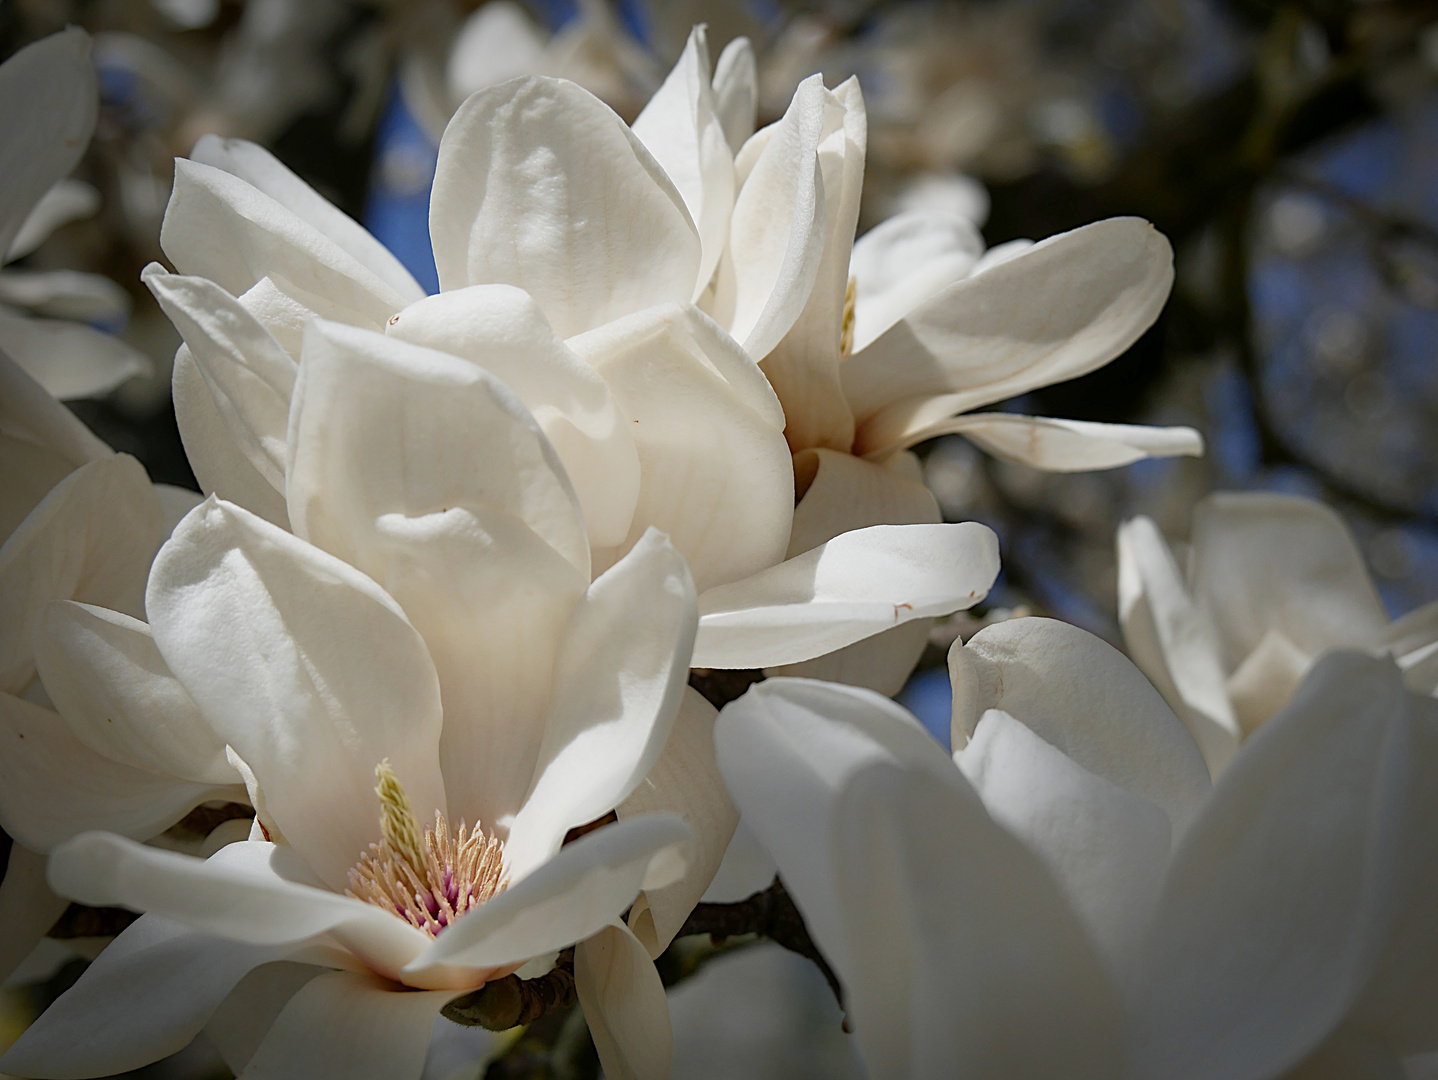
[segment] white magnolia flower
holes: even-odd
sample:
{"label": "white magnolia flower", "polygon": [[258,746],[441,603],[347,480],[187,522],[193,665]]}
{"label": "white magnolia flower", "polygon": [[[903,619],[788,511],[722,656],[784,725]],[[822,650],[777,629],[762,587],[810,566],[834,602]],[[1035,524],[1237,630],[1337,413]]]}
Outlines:
{"label": "white magnolia flower", "polygon": [[[654,532],[591,584],[576,574],[579,595],[558,620],[475,603],[479,577],[460,563],[432,586],[454,597],[447,610],[402,609],[387,591],[352,566],[234,505],[212,498],[185,518],[155,560],[145,600],[154,647],[247,781],[257,813],[254,834],[202,861],[103,833],[87,833],[53,852],[48,873],[56,890],[91,904],[117,904],[149,912],[105,951],[75,988],[34,1024],[4,1059],[4,1069],[32,1076],[108,1075],[150,1062],[184,1045],[253,971],[261,984],[282,960],[288,991],[249,982],[217,1021],[216,1039],[236,1073],[305,1077],[418,1077],[433,1019],[447,1001],[534,961],[530,972],[546,970],[557,951],[574,944],[577,989],[610,1076],[663,1076],[669,1065],[664,992],[644,946],[619,919],[643,887],[657,890],[681,876],[691,831],[674,815],[629,814],[562,847],[567,832],[623,804],[658,761],[681,707],[696,620],[693,588],[680,557]],[[368,541],[391,556],[390,580],[416,588],[484,525],[504,526],[462,505],[382,515]],[[482,634],[515,640],[511,670],[492,675],[484,702],[452,698],[442,648],[462,649]],[[533,574],[533,554],[491,535],[491,557],[516,578]],[[420,618],[450,620],[447,639],[420,634]],[[310,515],[342,511],[342,502],[317,498]],[[553,495],[531,482],[529,510]]]}
{"label": "white magnolia flower", "polygon": [[[95,125],[99,92],[89,58],[90,38],[84,31],[73,27],[23,48],[0,65],[0,94],[8,102],[25,104],[8,109],[0,122],[0,261],[8,262],[33,252],[57,226],[94,212],[99,198],[92,187],[67,177],[83,156]],[[90,397],[107,392],[129,378],[150,372],[149,360],[116,337],[73,320],[112,322],[127,315],[130,301],[124,290],[103,276],[63,270],[44,271],[0,270],[0,348],[59,399]]]}
{"label": "white magnolia flower", "polygon": [[1438,702],[1407,692],[1393,663],[1346,652],[1321,660],[1287,708],[1251,739],[1212,789],[1198,746],[1141,673],[1114,649],[1082,630],[1045,620],[1022,619],[989,627],[952,652],[955,754],[952,761],[909,714],[890,701],[859,689],[802,680],[770,680],[724,710],[716,727],[721,766],[746,819],[775,859],[819,947],[835,969],[865,1058],[874,1077],[1076,1077],[1184,1080],[1400,1076],[1400,1058],[1438,1049],[1438,831],[1432,827],[1438,808]]}
{"label": "white magnolia flower", "polygon": [[1154,523],[1144,516],[1124,523],[1118,531],[1120,617],[1129,653],[1191,730],[1215,775],[1228,763],[1242,741],[1285,705],[1309,669],[1324,652],[1353,648],[1395,658],[1411,690],[1431,694],[1438,690],[1438,602],[1427,604],[1395,622],[1389,619],[1351,534],[1337,513],[1314,499],[1267,493],[1215,493],[1195,508],[1186,576]]}

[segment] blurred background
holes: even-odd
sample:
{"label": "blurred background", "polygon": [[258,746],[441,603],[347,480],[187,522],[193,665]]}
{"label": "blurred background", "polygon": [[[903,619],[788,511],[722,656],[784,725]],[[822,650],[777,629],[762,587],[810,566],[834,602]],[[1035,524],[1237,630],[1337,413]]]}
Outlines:
{"label": "blurred background", "polygon": [[[829,85],[857,73],[869,112],[869,148],[860,231],[901,209],[942,206],[974,219],[990,245],[1021,237],[1038,239],[1109,215],[1136,214],[1155,222],[1176,248],[1178,279],[1164,315],[1125,356],[1097,372],[1002,406],[1069,419],[1194,425],[1208,440],[1205,458],[1150,461],[1103,473],[1054,475],[992,460],[955,435],[920,447],[926,478],[950,520],[983,520],[1000,534],[1005,569],[989,607],[1061,617],[1117,642],[1114,527],[1127,516],[1150,514],[1181,550],[1193,504],[1211,489],[1269,489],[1324,497],[1348,519],[1392,616],[1438,593],[1438,0],[1007,0],[792,3],[775,0],[488,0],[5,0],[0,5],[0,57],[71,22],[91,31],[104,101],[68,222],[7,270],[0,303],[92,322],[147,356],[154,372],[70,405],[107,442],[142,459],[155,480],[193,486],[169,404],[169,367],[178,338],[138,280],[157,247],[175,157],[208,131],[258,140],[394,250],[422,282],[436,288],[426,211],[439,136],[453,108],[475,89],[530,71],[577,80],[632,120],[677,57],[692,22],[708,22],[712,54],[739,33],[754,41],[760,60],[760,123],[777,118],[802,76],[822,70]],[[841,1077],[858,1074],[835,1005],[813,967],[770,944],[719,957],[673,991],[677,1077]],[[946,643],[987,617],[985,608],[935,629],[933,646],[902,696],[947,743]],[[25,271],[62,269],[98,274],[110,280],[86,311],[49,311],[24,293]],[[439,1022],[427,1079],[482,1076],[476,1057],[499,1038]],[[82,967],[76,960],[42,983],[23,973],[2,992],[0,1047]],[[135,1076],[225,1077],[211,1051],[202,1045]]]}

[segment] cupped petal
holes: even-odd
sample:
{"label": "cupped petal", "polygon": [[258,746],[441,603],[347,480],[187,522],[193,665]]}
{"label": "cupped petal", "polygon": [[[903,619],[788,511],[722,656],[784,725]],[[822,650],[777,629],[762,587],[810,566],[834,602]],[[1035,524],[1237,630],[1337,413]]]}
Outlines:
{"label": "cupped petal", "polygon": [[219,798],[243,800],[243,789],[187,781],[120,763],[93,751],[78,740],[58,713],[14,696],[0,692],[0,826],[20,844],[36,852],[45,852],[80,832],[103,827],[141,840],[156,836],[205,800]]}
{"label": "cupped petal", "polygon": [[447,290],[475,284],[500,283],[521,287],[536,299],[561,337],[567,337],[651,305],[692,299],[701,257],[700,240],[679,193],[646,148],[610,108],[587,91],[566,80],[531,75],[479,91],[460,106],[443,133],[430,203],[430,231],[441,288]]}
{"label": "cupped petal", "polygon": [[946,286],[966,277],[984,253],[984,242],[973,222],[960,214],[935,211],[910,211],[897,214],[876,225],[854,242],[849,269],[855,283],[853,310],[853,352],[860,352],[908,312]]}
{"label": "cupped petal", "polygon": [[200,371],[231,438],[252,466],[278,491],[285,491],[286,436],[290,400],[296,376],[296,364],[270,334],[237,300],[213,282],[204,278],[167,274],[158,263],[151,263],[142,274],[142,279],[181,334]]}
{"label": "cupped petal", "polygon": [[376,765],[387,758],[422,818],[446,807],[437,751],[442,721],[438,680],[423,641],[393,600],[361,572],[244,510],[211,498],[183,521],[155,559],[146,599],[155,645],[215,731],[245,759],[264,791],[271,816],[317,874],[333,889],[345,889],[347,870],[378,836],[380,805],[374,790]]}
{"label": "cupped petal", "polygon": [[660,887],[678,878],[683,871],[683,848],[691,839],[690,829],[673,815],[657,814],[628,819],[598,829],[561,848],[554,857],[450,925],[403,972],[407,980],[422,976],[426,970],[456,965],[472,968],[500,968],[521,963],[591,937],[628,907],[643,887]]}
{"label": "cupped petal", "polygon": [[49,887],[45,875],[45,856],[31,851],[17,843],[12,843],[3,877],[0,881],[0,924],[7,929],[0,946],[0,983],[4,982],[31,953],[68,906],[69,901],[56,895]]}
{"label": "cupped petal", "polygon": [[972,606],[984,597],[998,575],[997,539],[991,530],[977,523],[879,526],[847,532],[825,544],[743,580],[705,590],[699,597],[700,627],[692,663],[696,667],[723,668],[768,667],[811,659],[917,618],[946,614]]}
{"label": "cupped petal", "polygon": [[67,408],[61,404],[37,381],[0,349],[0,429],[5,435],[32,443],[53,453],[73,467],[78,467],[90,461],[112,456],[115,452],[98,438]]}
{"label": "cupped petal", "polygon": [[818,275],[825,238],[825,189],[818,155],[831,96],[818,73],[801,82],[783,118],[757,133],[749,140],[759,149],[737,195],[731,220],[728,249],[719,263],[714,306],[716,317],[754,358],[762,359],[783,339],[802,311]]}
{"label": "cupped petal", "polygon": [[601,817],[627,798],[655,763],[669,738],[686,686],[697,621],[694,587],[682,558],[659,532],[650,530],[622,560],[596,580],[575,607],[563,634],[554,669],[554,691],[528,792],[512,823],[506,843],[506,869],[517,880],[554,855],[568,830]]}
{"label": "cupped petal", "polygon": [[188,346],[182,344],[177,350],[172,370],[172,394],[177,424],[188,461],[202,490],[245,508],[282,528],[289,528],[284,492],[277,488],[256,469],[234,438],[209,386]]}
{"label": "cupped petal", "polygon": [[712,85],[715,107],[728,147],[736,152],[754,132],[756,122],[758,95],[757,62],[753,46],[748,37],[740,36],[731,39],[721,52],[714,70]]}
{"label": "cupped petal", "polygon": [[144,916],[121,933],[92,963],[77,982],[40,1016],[5,1055],[4,1069],[36,1078],[76,1078],[104,1076],[140,1068],[186,1048],[237,983],[256,966],[282,958],[290,946],[244,944],[205,934],[157,916]]}
{"label": "cupped petal", "polygon": [[1319,501],[1295,496],[1256,492],[1220,492],[1205,498],[1195,509],[1190,539],[1189,580],[1195,602],[1214,622],[1229,671],[1236,668],[1270,628],[1275,629],[1312,656],[1340,647],[1371,648],[1379,642],[1389,622],[1350,531],[1336,512]]}
{"label": "cupped petal", "polygon": [[13,54],[0,68],[0,98],[25,105],[8,109],[0,133],[0,174],[6,178],[0,193],[0,253],[8,253],[15,237],[31,210],[53,184],[69,174],[84,154],[96,122],[99,98],[95,72],[90,60],[90,36],[76,26],[44,38]]}
{"label": "cupped petal", "polygon": [[23,309],[34,315],[106,325],[123,325],[131,310],[130,294],[115,281],[102,275],[69,270],[32,270],[6,269],[0,276],[0,304]]}
{"label": "cupped petal", "polygon": [[127,455],[116,455],[88,463],[62,479],[0,547],[0,607],[6,614],[0,626],[0,690],[22,693],[35,674],[31,635],[34,620],[48,600],[73,599],[136,614],[142,613],[146,572],[163,537],[160,506],[142,465]]}
{"label": "cupped petal", "polygon": [[726,244],[735,191],[733,153],[727,141],[710,77],[710,58],[705,25],[694,25],[678,62],[633,123],[632,131],[674,183],[699,234],[701,253],[692,300],[697,300],[709,283]]}
{"label": "cupped petal", "polygon": [[1221,657],[1214,629],[1191,599],[1175,558],[1153,520],[1141,516],[1122,523],[1117,531],[1119,614],[1128,653],[1186,725],[1205,756],[1211,775],[1217,776],[1237,750],[1243,736],[1229,700]]}
{"label": "cupped petal", "polygon": [[[0,251],[4,262],[18,259],[35,251],[58,228],[72,221],[88,217],[98,212],[101,201],[99,191],[85,181],[62,177],[50,185],[28,211],[7,248]],[[79,93],[85,92],[82,78]]]}
{"label": "cupped petal", "polygon": [[174,182],[161,230],[161,248],[180,274],[209,278],[232,296],[240,296],[266,276],[292,282],[344,310],[348,321],[378,329],[391,314],[419,297],[417,292],[401,292],[304,217],[244,179],[213,166],[181,158],[176,160]]}
{"label": "cupped petal", "polygon": [[654,959],[666,949],[715,876],[736,827],[738,815],[719,774],[712,731],[718,712],[696,691],[686,686],[675,722],[660,756],[637,787],[615,809],[620,820],[651,813],[674,813],[691,828],[695,838],[686,853],[687,868],[683,877],[667,886],[643,891],[630,910],[627,924]]}
{"label": "cupped petal", "polygon": [[146,624],[122,613],[68,601],[53,601],[39,613],[33,638],[38,670],[48,695],[74,735],[93,751],[116,762],[194,782],[218,785],[236,785],[241,781],[226,760],[223,740],[211,729],[187,691],[169,671]]}
{"label": "cupped petal", "polygon": [[443,990],[413,991],[367,973],[341,971],[322,974],[306,983],[284,1007],[241,1076],[250,1080],[418,1080],[423,1069],[431,1029],[438,1013],[456,992]]}
{"label": "cupped petal", "polygon": [[606,380],[626,418],[640,458],[640,490],[628,537],[618,549],[598,554],[600,564],[622,553],[652,527],[665,532],[687,562],[698,589],[747,576],[779,561],[787,544],[793,509],[792,464],[782,432],[782,410],[759,369],[728,335],[693,305],[668,305],[641,312],[568,342]]}
{"label": "cupped petal", "polygon": [[1008,713],[1087,770],[1164,808],[1177,832],[1194,816],[1208,795],[1210,783],[1204,760],[1192,737],[1139,670],[1117,650],[1098,637],[1068,624],[1049,619],[1023,618],[993,624],[972,637],[967,645],[956,642],[948,656],[953,691],[952,746],[963,748],[987,710],[998,709]]}
{"label": "cupped petal", "polygon": [[1404,805],[1416,785],[1432,785],[1414,771],[1414,705],[1391,662],[1340,652],[1320,661],[1288,707],[1254,734],[1219,780],[1207,805],[1179,841],[1147,938],[1128,1004],[1132,1023],[1131,1066],[1135,1075],[1248,1080],[1278,1075],[1314,1050],[1347,1014],[1368,982],[1392,926],[1400,878],[1413,875],[1402,839],[1415,835]]}
{"label": "cupped petal", "polygon": [[640,466],[629,424],[601,376],[559,340],[536,302],[524,291],[507,285],[477,285],[445,292],[412,305],[392,318],[386,328],[387,335],[467,359],[494,375],[519,397],[552,444],[573,486],[581,507],[590,543],[596,547],[618,546],[628,535],[640,486]]}
{"label": "cupped petal", "polygon": [[204,135],[190,153],[190,160],[218,168],[248,183],[283,206],[340,247],[408,303],[423,298],[424,291],[400,261],[360,224],[341,211],[259,144],[243,139]]}
{"label": "cupped petal", "polygon": [[146,357],[114,335],[101,332],[81,323],[58,319],[38,319],[0,312],[0,348],[57,399],[70,400],[102,396],[131,378],[150,374],[151,364]]}
{"label": "cupped petal", "polygon": [[1148,223],[1136,218],[1112,218],[1052,237],[979,274],[954,283],[931,296],[844,365],[844,389],[860,423],[857,451],[867,453],[891,445],[945,417],[1092,371],[1121,354],[1153,323],[1167,298],[1172,279],[1172,252],[1167,240]]}
{"label": "cupped petal", "polygon": [[645,947],[623,923],[613,923],[576,947],[574,972],[576,992],[607,1080],[666,1080],[671,1075],[673,1036],[663,982]]}
{"label": "cupped petal", "polygon": [[1205,450],[1202,436],[1192,428],[1139,426],[1037,417],[1006,413],[973,413],[950,418],[907,433],[897,442],[868,452],[875,457],[886,457],[897,451],[941,435],[960,434],[997,458],[1052,472],[1079,472],[1117,468],[1143,459],[1179,456],[1201,456]]}

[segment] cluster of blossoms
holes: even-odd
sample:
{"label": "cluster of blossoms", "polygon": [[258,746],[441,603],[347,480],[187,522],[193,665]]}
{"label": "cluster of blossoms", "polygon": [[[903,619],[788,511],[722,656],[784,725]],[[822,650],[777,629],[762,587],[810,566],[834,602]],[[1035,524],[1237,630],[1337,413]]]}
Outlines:
{"label": "cluster of blossoms", "polygon": [[[979,523],[945,523],[909,448],[957,432],[995,456],[1049,470],[1094,470],[1203,448],[1196,432],[974,411],[1107,364],[1154,322],[1173,281],[1169,245],[1147,222],[1124,218],[986,251],[972,223],[952,213],[907,212],[854,239],[864,170],[865,108],[857,82],[803,81],[780,121],[756,131],[754,54],[739,38],[712,65],[702,27],[632,127],[571,81],[530,75],[477,91],[444,129],[429,218],[441,291],[427,296],[392,254],[257,144],[205,136],[177,166],[157,263],[142,278],[184,339],[173,366],[175,415],[204,498],[154,484],[55,402],[64,358],[1,341],[0,447],[7,476],[0,555],[0,824],[14,841],[0,895],[0,966],[13,969],[71,901],[143,912],[0,1061],[23,1077],[92,1077],[144,1066],[206,1031],[239,1076],[417,1078],[437,1013],[498,979],[542,979],[565,963],[609,1078],[667,1076],[671,1038],[658,958],[716,876],[742,811],[837,975],[873,1076],[1388,1076],[1400,1058],[1438,1050],[1438,704],[1438,618],[1427,608],[1390,627],[1348,535],[1322,506],[1273,496],[1217,497],[1198,515],[1187,581],[1151,521],[1121,529],[1120,603],[1133,662],[1083,630],[1036,618],[998,623],[952,649],[953,758],[888,698],[913,670],[933,619],[979,604],[999,574],[997,538]],[[12,230],[73,166],[95,117],[84,35],[72,30],[21,51],[0,73],[48,87],[43,108],[0,131],[7,159],[31,162],[2,205]],[[691,667],[772,675],[720,712],[688,684]],[[184,851],[166,830],[219,802],[245,809]],[[33,151],[67,120],[64,153]]]}

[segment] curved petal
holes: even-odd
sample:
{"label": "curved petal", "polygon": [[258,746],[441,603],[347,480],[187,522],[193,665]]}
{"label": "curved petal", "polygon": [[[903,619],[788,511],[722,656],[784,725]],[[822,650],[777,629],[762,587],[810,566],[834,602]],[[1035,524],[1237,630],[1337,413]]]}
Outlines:
{"label": "curved petal", "polygon": [[578,945],[575,954],[575,989],[607,1080],[667,1080],[672,1069],[673,1037],[664,985],[643,944],[621,923],[614,923]]}
{"label": "curved petal", "polygon": [[220,169],[245,181],[280,204],[335,243],[388,286],[407,303],[423,298],[424,291],[400,261],[360,224],[341,211],[296,175],[262,146],[244,139],[205,135],[195,145],[190,155],[191,160]]}
{"label": "curved petal", "polygon": [[264,791],[269,811],[288,840],[331,888],[345,889],[347,870],[378,835],[380,807],[374,791],[376,765],[388,758],[422,818],[446,805],[437,752],[442,721],[438,681],[423,642],[393,600],[360,572],[241,509],[211,498],[183,521],[155,559],[146,599],[155,645],[215,731],[245,759]]}
{"label": "curved petal", "polygon": [[61,404],[15,361],[0,349],[0,430],[8,436],[25,440],[52,452],[73,467],[78,467],[90,461],[112,456],[115,452],[98,438],[67,408]]}
{"label": "curved petal", "polygon": [[213,798],[243,799],[240,789],[190,782],[117,762],[92,751],[72,734],[59,714],[8,694],[0,694],[0,826],[25,848],[42,853],[88,829],[105,828],[139,839],[153,838],[201,803]]}
{"label": "curved petal", "polygon": [[888,446],[942,418],[1092,371],[1122,353],[1154,321],[1166,300],[1172,280],[1172,252],[1166,239],[1141,218],[1114,218],[1052,237],[979,274],[950,285],[921,304],[844,365],[844,390],[861,424],[857,452],[868,453]]}
{"label": "curved petal", "polygon": [[644,886],[660,887],[683,873],[682,849],[692,839],[689,828],[672,815],[662,814],[633,818],[598,829],[563,847],[554,857],[448,927],[403,972],[408,979],[429,969],[457,965],[473,968],[506,968],[586,939],[614,920],[629,905]]}
{"label": "curved petal", "polygon": [[281,960],[257,966],[239,981],[205,1024],[204,1033],[235,1076],[241,1075],[283,1009],[303,985],[324,972],[325,968],[314,965]]}
{"label": "curved petal", "polygon": [[1270,629],[1276,629],[1311,656],[1340,647],[1370,648],[1378,643],[1389,621],[1349,530],[1337,512],[1316,500],[1280,494],[1224,492],[1209,496],[1196,507],[1192,524],[1189,575],[1194,601],[1214,622],[1229,670],[1236,668]]}
{"label": "curved petal", "polygon": [[123,325],[131,310],[130,294],[115,281],[102,275],[68,270],[30,270],[8,269],[0,273],[0,303],[26,310],[34,315],[114,326]]}
{"label": "curved petal", "polygon": [[0,545],[14,531],[49,492],[73,470],[74,466],[58,454],[33,442],[0,433],[0,477],[5,478],[0,490]]}
{"label": "curved petal", "polygon": [[692,299],[701,257],[699,237],[672,182],[641,143],[612,110],[587,91],[565,80],[530,75],[479,91],[462,104],[446,128],[441,143],[431,198],[430,231],[441,286],[445,291],[473,284],[504,283],[521,287],[537,300],[561,337],[567,337],[651,305]]}
{"label": "curved petal", "polygon": [[1191,601],[1177,563],[1154,522],[1146,517],[1137,517],[1121,524],[1117,533],[1120,622],[1129,654],[1187,726],[1202,751],[1212,775],[1217,776],[1237,750],[1242,734],[1229,701],[1221,659],[1213,629]]}
{"label": "curved petal", "polygon": [[694,25],[678,62],[633,123],[632,131],[663,169],[677,189],[699,234],[701,253],[694,292],[690,299],[695,300],[707,288],[728,239],[729,218],[734,204],[735,186],[732,149],[727,142],[710,78],[710,62],[705,25]]}
{"label": "curved petal", "polygon": [[740,36],[731,39],[721,52],[715,67],[712,83],[714,105],[728,148],[736,152],[754,132],[756,120],[758,95],[757,63],[753,47],[748,37]]}
{"label": "curved petal", "polygon": [[413,991],[367,973],[341,971],[322,974],[306,983],[286,1004],[242,1075],[259,1080],[418,1080],[423,1069],[431,1028],[439,1012],[456,993],[447,990]]}
{"label": "curved petal", "polygon": [[53,184],[69,174],[83,156],[95,126],[98,104],[96,76],[90,60],[90,36],[76,26],[44,38],[13,54],[0,68],[0,99],[25,105],[7,110],[0,132],[0,174],[6,181],[0,188],[0,253],[8,253],[14,239],[29,212]]}
{"label": "curved petal", "polygon": [[1154,427],[1077,421],[1002,413],[973,413],[951,418],[905,434],[901,440],[869,453],[874,457],[886,457],[897,451],[944,434],[961,434],[995,457],[1052,472],[1082,472],[1120,467],[1147,458],[1203,455],[1204,439],[1196,430],[1185,427]]}
{"label": "curved petal", "polygon": [[521,880],[532,868],[555,855],[569,829],[602,817],[627,797],[655,764],[668,739],[685,690],[697,619],[693,584],[683,561],[662,535],[651,529],[625,558],[596,580],[576,606],[564,631],[554,671],[554,693],[530,786],[505,843],[508,874]]}
{"label": "curved petal", "polygon": [[1178,832],[1199,809],[1209,792],[1209,774],[1195,742],[1152,686],[1126,657],[1101,639],[1069,624],[1047,619],[1021,618],[993,624],[972,637],[967,645],[956,642],[948,654],[953,693],[952,746],[963,747],[988,709],[999,709],[1014,717],[1085,769],[1162,807]]}
{"label": "curved petal", "polygon": [[639,784],[615,809],[620,820],[651,813],[674,813],[694,831],[694,841],[687,853],[685,876],[667,886],[642,892],[628,915],[628,925],[654,959],[666,949],[715,876],[737,824],[738,815],[719,774],[712,733],[717,711],[696,691],[686,685],[674,725],[658,759]]}
{"label": "curved petal", "polygon": [[52,599],[73,599],[136,614],[141,613],[146,572],[162,538],[160,506],[143,467],[129,455],[116,455],[81,466],[55,486],[0,548],[0,608],[6,615],[0,626],[0,689],[20,694],[35,674],[31,634],[33,622],[43,606]]}
{"label": "curved petal", "polygon": [[628,534],[640,485],[640,465],[629,426],[602,377],[560,341],[534,300],[520,289],[505,285],[477,285],[442,293],[410,306],[392,318],[386,328],[387,335],[468,359],[495,376],[519,397],[549,439],[576,491],[591,544],[596,547],[618,546]]}
{"label": "curved petal", "polygon": [[3,878],[0,882],[0,925],[6,926],[6,934],[0,946],[0,983],[4,982],[27,958],[68,906],[69,902],[51,891],[45,877],[45,856],[30,851],[18,843],[12,842]]}
{"label": "curved petal", "polygon": [[240,781],[225,758],[224,743],[207,724],[194,701],[168,669],[153,640],[149,625],[118,612],[64,600],[48,604],[37,617],[34,639],[37,666],[48,695],[73,734],[95,752],[123,764],[201,783],[233,786]]}
{"label": "curved petal", "polygon": [[919,304],[947,286],[966,277],[984,253],[984,243],[972,221],[960,214],[935,211],[910,211],[894,215],[869,230],[854,243],[849,269],[855,282],[853,314],[853,351],[860,352]]}
{"label": "curved petal", "polygon": [[972,606],[984,597],[998,574],[997,540],[991,530],[977,523],[877,526],[846,533],[808,552],[738,582],[709,589],[699,595],[700,627],[692,663],[695,667],[750,668],[792,663],[822,655],[913,619],[946,614]]}
{"label": "curved petal", "polygon": [[1130,1060],[1135,1075],[1155,1072],[1181,1080],[1204,1077],[1249,1080],[1281,1074],[1318,1046],[1350,1010],[1373,970],[1391,924],[1396,878],[1408,872],[1398,837],[1405,826],[1403,802],[1411,785],[1431,783],[1413,773],[1413,708],[1392,663],[1346,653],[1322,659],[1286,710],[1254,734],[1217,783],[1208,804],[1179,842],[1145,945],[1129,1005],[1135,1028]]}
{"label": "curved petal", "polygon": [[235,440],[196,361],[187,346],[182,344],[177,350],[172,369],[172,396],[177,424],[188,461],[203,492],[214,495],[241,506],[283,528],[289,528],[284,494],[252,465],[239,444]]}
{"label": "curved petal", "polygon": [[57,399],[69,400],[102,396],[131,378],[150,374],[151,365],[146,357],[114,335],[101,332],[81,323],[55,319],[35,319],[0,312],[0,347]]}
{"label": "curved petal", "polygon": [[779,561],[787,543],[793,504],[792,465],[782,433],[782,411],[758,368],[727,334],[692,305],[671,305],[644,311],[568,342],[606,380],[626,418],[640,458],[640,490],[628,537],[619,549],[603,554],[600,563],[619,554],[652,527],[664,531],[684,557],[699,589],[746,576]]}
{"label": "curved petal", "polygon": [[[100,194],[90,183],[70,178],[61,178],[51,184],[29,210],[7,248],[0,250],[4,261],[16,260],[37,250],[56,229],[72,221],[92,216],[100,207]],[[82,76],[77,90],[84,95],[86,79]],[[64,150],[74,151],[75,147],[65,147]],[[88,132],[83,138],[88,142]],[[88,40],[84,46],[88,52]],[[74,104],[84,104],[77,100]],[[94,85],[92,76],[90,86]]]}

